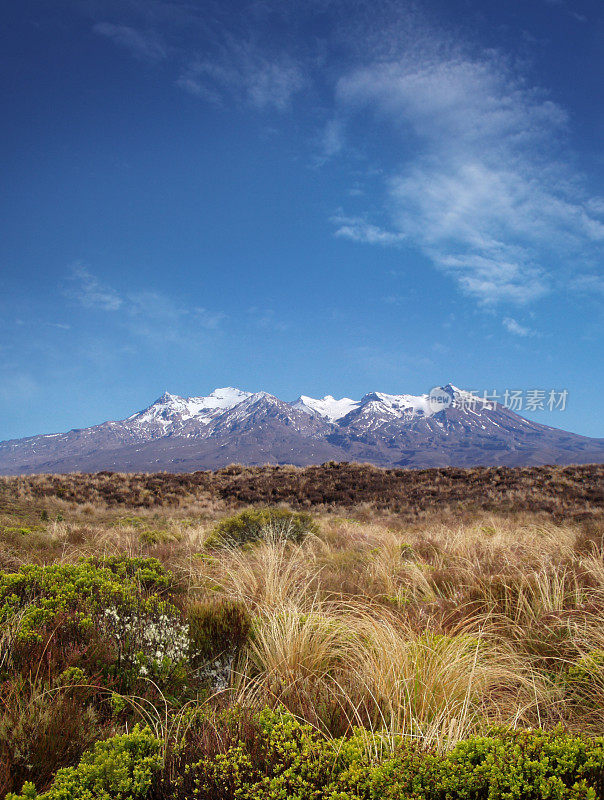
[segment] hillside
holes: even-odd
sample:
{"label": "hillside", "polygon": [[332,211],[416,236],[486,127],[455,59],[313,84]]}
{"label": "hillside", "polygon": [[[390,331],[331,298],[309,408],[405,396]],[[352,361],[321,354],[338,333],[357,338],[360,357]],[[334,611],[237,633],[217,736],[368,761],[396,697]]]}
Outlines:
{"label": "hillside", "polygon": [[0,502],[6,505],[29,503],[40,508],[47,501],[59,502],[67,508],[87,504],[106,506],[110,508],[183,509],[200,506],[232,508],[250,504],[265,505],[284,503],[293,508],[368,509],[368,515],[377,510],[392,512],[407,520],[438,516],[463,518],[476,513],[541,513],[557,519],[604,514],[604,465],[516,468],[503,467],[466,469],[448,468],[423,470],[385,469],[367,465],[331,462],[320,466],[306,467],[248,467],[233,465],[221,470],[181,474],[130,474],[110,473],[0,477]]}

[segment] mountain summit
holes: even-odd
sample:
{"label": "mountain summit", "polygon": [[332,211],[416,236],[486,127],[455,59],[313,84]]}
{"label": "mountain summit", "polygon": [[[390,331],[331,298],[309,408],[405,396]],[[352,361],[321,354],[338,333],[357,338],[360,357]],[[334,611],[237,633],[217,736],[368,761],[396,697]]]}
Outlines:
{"label": "mountain summit", "polygon": [[496,465],[518,466],[604,462],[604,440],[584,437],[527,420],[497,402],[488,402],[449,383],[437,390],[441,400],[435,404],[433,394],[416,395],[370,392],[359,400],[326,396],[318,399],[303,395],[290,404],[264,391],[254,393],[231,387],[218,388],[206,396],[184,398],[166,392],[151,405],[123,420],[106,422],[93,427],[0,442],[0,474],[112,470],[117,471],[161,471],[182,472],[221,467],[234,462],[249,464],[285,463],[303,466],[331,460],[369,462],[383,467],[424,467]]}

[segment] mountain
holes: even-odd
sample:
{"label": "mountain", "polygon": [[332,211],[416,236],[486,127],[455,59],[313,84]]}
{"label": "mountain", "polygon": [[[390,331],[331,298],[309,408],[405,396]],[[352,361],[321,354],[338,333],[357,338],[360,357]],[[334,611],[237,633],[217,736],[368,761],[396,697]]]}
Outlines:
{"label": "mountain", "polygon": [[152,472],[159,471],[181,472],[218,468],[234,462],[253,465],[266,463],[309,465],[331,460],[368,462],[381,466],[427,467],[497,465],[518,466],[604,462],[604,439],[588,438],[529,421],[499,403],[489,402],[449,384],[428,395],[391,395],[375,391],[358,400],[328,396],[318,399],[302,395],[291,404],[265,392],[253,393],[230,387],[217,389],[207,396],[185,398],[166,393],[145,409],[121,421],[111,421],[83,429],[0,442],[0,474],[112,470]]}

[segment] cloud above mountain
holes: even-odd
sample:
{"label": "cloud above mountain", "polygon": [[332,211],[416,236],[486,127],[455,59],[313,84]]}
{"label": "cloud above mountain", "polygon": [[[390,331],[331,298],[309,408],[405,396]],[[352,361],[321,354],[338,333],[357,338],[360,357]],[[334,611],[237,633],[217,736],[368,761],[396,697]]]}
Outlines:
{"label": "cloud above mountain", "polygon": [[[587,192],[584,179],[573,163],[567,111],[530,78],[530,65],[494,49],[479,48],[467,34],[439,28],[414,3],[357,3],[346,13],[341,2],[243,4],[238,19],[217,6],[205,17],[184,4],[157,0],[147,8],[137,5],[138,25],[97,21],[93,30],[145,60],[172,60],[176,85],[201,100],[222,106],[233,103],[263,112],[287,112],[298,100],[314,102],[307,145],[315,147],[315,169],[337,159],[352,175],[349,197],[355,197],[354,210],[348,210],[346,196],[331,217],[336,237],[364,244],[404,246],[419,252],[479,306],[522,305],[538,300],[567,284],[578,287],[588,281],[604,239],[604,203]],[[319,17],[323,25],[313,37],[299,35]],[[373,140],[390,142],[383,152],[366,147]],[[573,280],[569,282],[563,263],[573,258]],[[364,193],[362,185],[373,180],[374,192]],[[183,38],[184,24],[193,35]]]}
{"label": "cloud above mountain", "polygon": [[[394,230],[423,252],[439,268],[454,279],[461,289],[484,305],[504,302],[525,303],[549,293],[557,280],[551,270],[552,254],[572,255],[604,242],[604,219],[601,210],[583,190],[578,179],[563,158],[559,144],[565,137],[568,115],[541,90],[531,87],[513,65],[495,52],[473,59],[460,54],[416,56],[362,67],[338,79],[336,95],[341,113],[349,117],[370,110],[374,115],[374,127],[391,126],[400,140],[400,162],[386,167],[384,206]],[[353,228],[348,229],[348,237],[359,240]],[[336,235],[344,235],[340,226]]]}

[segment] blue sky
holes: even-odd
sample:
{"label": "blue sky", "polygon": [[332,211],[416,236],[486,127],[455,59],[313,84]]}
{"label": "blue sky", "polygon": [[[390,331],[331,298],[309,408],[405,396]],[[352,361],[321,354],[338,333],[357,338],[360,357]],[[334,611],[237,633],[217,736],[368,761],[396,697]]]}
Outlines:
{"label": "blue sky", "polygon": [[599,0],[430,0],[415,4],[397,0],[257,0],[250,2],[167,0],[22,0],[4,5],[2,32],[2,236],[0,242],[0,439],[80,427],[127,416],[164,392],[204,395],[217,386],[234,385],[293,399],[299,394],[360,396],[368,391],[420,393],[446,381],[476,391],[568,389],[567,410],[526,414],[539,421],[592,436],[603,436],[604,190],[604,8]]}

